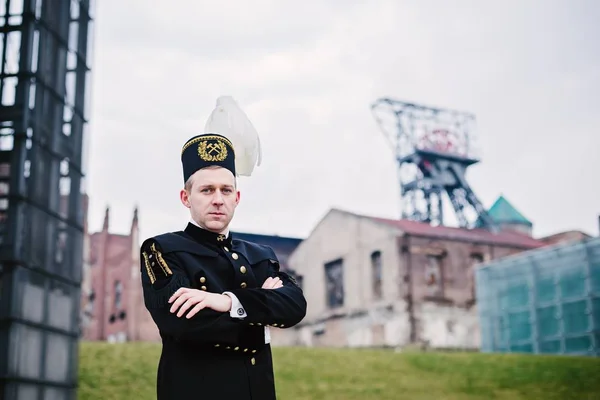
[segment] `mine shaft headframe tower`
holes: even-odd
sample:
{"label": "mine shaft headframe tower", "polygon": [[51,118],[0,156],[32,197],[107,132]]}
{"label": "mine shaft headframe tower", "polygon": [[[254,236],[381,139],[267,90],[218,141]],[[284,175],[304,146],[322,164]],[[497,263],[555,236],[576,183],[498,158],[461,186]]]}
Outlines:
{"label": "mine shaft headframe tower", "polygon": [[475,118],[472,114],[456,111],[429,107],[382,97],[372,104],[372,111],[377,122],[393,149],[397,163],[401,202],[401,218],[429,223],[433,225],[445,225],[443,207],[445,195],[449,199],[460,227],[465,228],[482,227],[495,231],[496,226],[466,180],[466,171],[468,167],[478,162],[475,129]]}
{"label": "mine shaft headframe tower", "polygon": [[91,51],[89,47],[91,26],[90,0],[0,0],[0,400],[49,399],[76,399],[80,296],[84,226],[83,181],[84,157],[83,146],[86,123],[87,91]]}

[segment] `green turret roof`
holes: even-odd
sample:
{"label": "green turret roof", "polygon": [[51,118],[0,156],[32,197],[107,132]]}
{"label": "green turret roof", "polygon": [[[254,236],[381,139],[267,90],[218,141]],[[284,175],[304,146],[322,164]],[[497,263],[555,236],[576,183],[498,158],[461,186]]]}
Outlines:
{"label": "green turret roof", "polygon": [[532,227],[532,222],[526,218],[509,202],[501,195],[491,207],[488,211],[488,213],[493,220],[498,223],[514,223],[527,225]]}

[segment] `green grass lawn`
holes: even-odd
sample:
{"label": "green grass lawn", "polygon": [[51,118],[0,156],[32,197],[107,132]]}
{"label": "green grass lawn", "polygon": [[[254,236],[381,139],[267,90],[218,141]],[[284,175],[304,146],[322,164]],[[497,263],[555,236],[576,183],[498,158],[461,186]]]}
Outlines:
{"label": "green grass lawn", "polygon": [[[396,353],[384,350],[338,349],[274,348],[275,375],[279,400],[351,400],[362,399],[395,400],[408,399],[412,400],[501,399],[512,400],[555,399],[600,400],[600,359],[557,356],[521,355],[496,355],[473,353]],[[144,343],[113,344],[81,342],[80,351],[79,380],[79,400],[155,399],[155,377],[160,345]]]}

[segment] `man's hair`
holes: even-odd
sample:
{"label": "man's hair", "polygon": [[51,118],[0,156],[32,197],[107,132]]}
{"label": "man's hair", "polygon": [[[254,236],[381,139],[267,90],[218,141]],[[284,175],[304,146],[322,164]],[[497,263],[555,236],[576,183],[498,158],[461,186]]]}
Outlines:
{"label": "man's hair", "polygon": [[[184,189],[189,192],[191,190],[193,182],[193,173],[184,184]],[[212,169],[221,168],[220,166],[216,166],[212,165],[214,166],[210,166],[202,168],[203,169]],[[234,189],[237,189],[237,179],[234,175]]]}

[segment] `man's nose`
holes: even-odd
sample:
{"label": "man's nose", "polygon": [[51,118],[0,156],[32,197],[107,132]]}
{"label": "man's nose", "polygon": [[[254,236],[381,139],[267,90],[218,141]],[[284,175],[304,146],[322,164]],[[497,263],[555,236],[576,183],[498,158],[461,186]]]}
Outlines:
{"label": "man's nose", "polygon": [[214,195],[213,198],[213,203],[218,204],[223,204],[223,197],[222,193],[218,190],[216,190]]}

